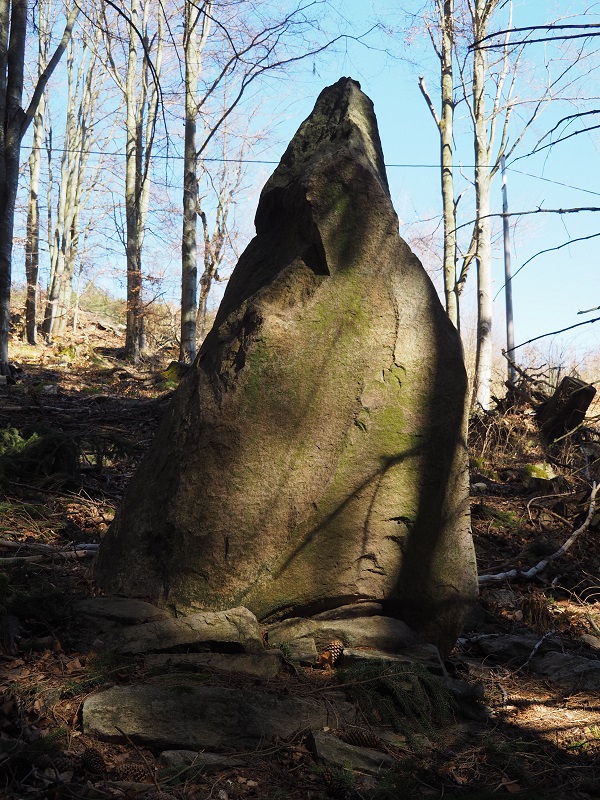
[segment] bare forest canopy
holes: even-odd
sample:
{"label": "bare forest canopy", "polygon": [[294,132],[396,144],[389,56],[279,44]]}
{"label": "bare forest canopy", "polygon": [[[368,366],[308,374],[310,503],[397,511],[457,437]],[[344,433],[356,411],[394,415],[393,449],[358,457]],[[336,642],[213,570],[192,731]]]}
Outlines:
{"label": "bare forest canopy", "polygon": [[[125,351],[135,364],[149,350],[149,315],[165,303],[176,318],[177,359],[190,363],[209,328],[206,315],[218,302],[231,269],[252,233],[251,209],[268,163],[278,162],[282,142],[301,120],[295,110],[301,100],[311,104],[322,87],[338,78],[340,66],[363,81],[363,90],[375,98],[388,159],[395,197],[401,197],[409,174],[438,174],[436,195],[410,200],[419,213],[400,228],[436,280],[451,319],[460,330],[472,362],[473,403],[489,408],[500,342],[524,364],[533,356],[516,346],[547,333],[571,331],[577,320],[558,325],[541,323],[535,335],[515,340],[511,290],[530,270],[541,270],[594,241],[598,205],[578,202],[586,171],[565,180],[557,168],[597,136],[599,112],[593,91],[598,30],[592,8],[578,1],[559,19],[541,2],[524,9],[496,0],[432,0],[400,10],[390,3],[372,11],[357,4],[308,0],[294,4],[187,0],[182,4],[136,0],[93,0],[64,6],[52,0],[6,2],[0,11],[0,108],[4,131],[0,144],[0,365],[10,381],[8,332],[12,284],[27,282],[27,297],[18,297],[28,343],[59,340],[78,323],[79,297],[90,281],[126,299]],[[500,177],[512,180],[543,179],[536,194],[521,188],[509,207],[500,203]],[[551,269],[555,298],[573,289],[555,266]],[[399,81],[411,90],[392,97],[389,88]],[[531,291],[514,313],[526,318]],[[513,274],[499,275],[513,251]],[[406,191],[418,194],[425,182],[416,180]],[[561,315],[584,310],[563,304]],[[587,332],[596,318],[580,323]]]}

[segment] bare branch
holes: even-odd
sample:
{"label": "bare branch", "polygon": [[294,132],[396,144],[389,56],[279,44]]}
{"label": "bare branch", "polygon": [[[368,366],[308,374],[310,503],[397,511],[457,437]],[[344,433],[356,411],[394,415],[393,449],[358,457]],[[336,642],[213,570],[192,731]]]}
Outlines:
{"label": "bare branch", "polygon": [[[596,36],[600,35],[600,24],[587,23],[585,24],[563,24],[552,23],[545,25],[518,27],[510,28],[494,32],[485,36],[469,45],[470,49],[478,48],[484,42],[497,36],[502,36],[513,33],[530,33],[536,31],[546,31],[579,30],[583,29],[588,32],[582,34],[547,37],[532,39],[527,39],[522,42],[518,42],[514,44],[525,44],[539,42],[571,39]],[[491,48],[502,47],[504,43],[498,43],[485,46]],[[598,32],[590,32],[596,30]]]}
{"label": "bare branch", "polygon": [[513,347],[512,351],[531,343],[547,337],[556,335],[582,326],[600,321],[600,317],[590,320],[572,325],[562,329],[544,334],[533,338]]}
{"label": "bare branch", "polygon": [[[544,249],[535,254],[524,262],[513,274],[511,280],[513,280],[519,273],[523,269],[536,258],[546,253],[556,251],[580,241],[585,241],[590,239],[599,237],[600,233],[596,233],[587,236],[575,238],[554,247]],[[503,284],[498,291],[495,297],[504,289],[505,284]],[[590,309],[590,311],[596,310],[598,309]],[[581,314],[586,312],[577,312]]]}
{"label": "bare branch", "polygon": [[432,101],[425,84],[425,80],[424,77],[420,76],[418,82],[420,90],[427,104],[435,122],[439,129],[440,126],[440,120]]}
{"label": "bare branch", "polygon": [[40,76],[21,125],[21,138],[23,137],[35,115],[37,109],[48,82],[51,76],[65,51],[68,43],[71,38],[73,28],[79,13],[79,8],[76,4],[68,16],[62,38],[48,64]]}
{"label": "bare branch", "polygon": [[[508,212],[496,212],[480,217],[480,219],[487,218],[497,217],[504,218],[502,217],[527,216],[537,214],[557,214],[561,215],[574,213],[587,212],[600,212],[600,207],[573,207],[575,208],[555,209],[547,209],[539,208],[532,210]],[[456,231],[473,224],[476,220],[471,220],[456,227]]]}
{"label": "bare branch", "polygon": [[588,513],[586,519],[582,525],[572,533],[559,549],[528,570],[517,570],[516,568],[502,573],[494,574],[487,574],[479,576],[478,581],[479,585],[495,582],[499,582],[508,579],[519,577],[527,579],[532,579],[547,567],[549,563],[565,554],[572,546],[575,542],[590,526],[594,515],[596,495],[599,486],[593,482]]}

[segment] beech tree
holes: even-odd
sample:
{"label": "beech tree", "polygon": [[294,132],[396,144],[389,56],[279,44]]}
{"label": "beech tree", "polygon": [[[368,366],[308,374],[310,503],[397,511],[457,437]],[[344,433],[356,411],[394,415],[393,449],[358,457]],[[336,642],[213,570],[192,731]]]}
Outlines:
{"label": "beech tree", "polygon": [[441,111],[439,115],[426,87],[424,77],[419,77],[419,87],[426,101],[438,129],[440,142],[441,186],[444,231],[443,244],[443,272],[446,309],[449,317],[456,327],[460,328],[459,295],[457,277],[457,257],[456,206],[454,182],[454,147],[453,143],[454,125],[454,0],[435,0],[433,8],[435,19],[435,27],[439,32],[439,39],[431,25],[427,24],[427,28],[432,44],[440,63],[440,89]]}
{"label": "beech tree", "polygon": [[91,179],[88,162],[91,149],[98,146],[98,137],[95,132],[95,122],[104,81],[104,72],[98,69],[98,47],[101,35],[99,26],[91,26],[91,39],[84,35],[82,44],[77,49],[69,42],[67,58],[67,85],[66,114],[55,221],[52,225],[50,209],[48,234],[50,258],[50,270],[47,301],[43,326],[44,333],[49,340],[64,333],[71,304],[72,281],[77,260],[80,234],[80,219],[85,203],[87,186]]}
{"label": "beech tree", "polygon": [[[319,17],[323,4],[320,0],[299,1],[287,12],[263,2],[260,8],[246,0],[231,4],[218,4],[208,0],[198,3],[193,0],[186,0],[184,30],[185,96],[184,190],[183,199],[181,344],[180,359],[189,362],[195,357],[198,337],[197,320],[205,320],[206,303],[211,286],[218,273],[218,255],[225,241],[228,211],[232,199],[231,188],[239,182],[234,166],[225,179],[222,169],[217,178],[220,188],[216,193],[214,232],[207,237],[210,227],[207,217],[207,208],[198,205],[198,174],[212,175],[206,165],[216,143],[218,157],[225,162],[218,135],[245,99],[250,88],[262,79],[283,74],[292,64],[322,52],[343,37],[325,38],[320,30]],[[203,225],[204,268],[200,282],[200,308],[197,299],[197,221],[199,210]]]}
{"label": "beech tree", "polygon": [[183,43],[185,70],[185,115],[184,160],[183,217],[182,243],[181,316],[180,361],[190,363],[195,358],[197,327],[196,323],[197,305],[197,227],[198,205],[197,146],[196,136],[198,117],[198,88],[201,66],[201,55],[208,38],[212,19],[213,5],[212,0],[201,3],[197,3],[192,0],[185,0],[184,11],[184,38]]}
{"label": "beech tree", "polygon": [[[26,336],[29,344],[37,345],[37,319],[38,283],[40,256],[40,210],[39,199],[42,150],[44,138],[44,122],[45,92],[44,92],[34,116],[32,146],[28,162],[30,177],[28,201],[25,250],[26,292],[25,315]],[[41,76],[48,62],[49,46],[48,14],[50,5],[44,0],[39,0],[37,10],[38,45],[37,62],[37,76]]]}
{"label": "beech tree", "polygon": [[[129,0],[128,5],[121,7],[111,2],[103,6],[103,28],[107,57],[106,65],[125,102],[125,180],[124,193],[125,215],[125,244],[127,280],[127,311],[125,352],[136,364],[145,349],[142,256],[150,193],[151,181],[150,168],[161,92],[160,81],[164,43],[165,16],[163,3],[154,4],[147,0]],[[108,7],[116,13],[109,19]]]}
{"label": "beech tree", "polygon": [[0,374],[11,378],[8,347],[9,336],[12,265],[12,251],[16,198],[18,190],[21,144],[39,106],[47,83],[65,51],[79,12],[79,7],[75,4],[69,12],[62,36],[57,47],[37,81],[28,104],[24,108],[24,72],[27,30],[28,0],[0,0]]}
{"label": "beech tree", "polygon": [[[459,324],[459,300],[472,264],[477,265],[477,302],[478,316],[473,401],[485,409],[489,407],[492,372],[492,294],[493,218],[490,188],[503,158],[507,159],[515,153],[531,130],[533,123],[552,100],[560,98],[573,63],[553,70],[550,58],[545,63],[546,81],[537,88],[530,86],[526,93],[516,94],[525,51],[524,42],[511,39],[512,3],[494,0],[433,0],[430,6],[430,16],[425,18],[426,28],[440,64],[440,94],[441,110],[439,114],[422,76],[418,82],[439,131],[441,160],[441,183],[444,227],[444,284],[447,311],[455,324]],[[458,224],[457,205],[465,190],[457,197],[454,182],[455,160],[453,149],[455,103],[466,105],[471,134],[473,143],[474,174],[472,180],[461,167],[461,178],[474,189],[474,209],[470,223]],[[494,26],[502,31],[489,34]]]}

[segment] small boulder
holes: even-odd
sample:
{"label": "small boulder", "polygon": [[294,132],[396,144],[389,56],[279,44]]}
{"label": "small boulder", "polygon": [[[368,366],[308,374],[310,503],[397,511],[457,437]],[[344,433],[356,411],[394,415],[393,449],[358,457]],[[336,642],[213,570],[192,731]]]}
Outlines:
{"label": "small boulder", "polygon": [[170,618],[166,611],[142,600],[131,598],[107,596],[97,596],[79,601],[75,606],[75,610],[83,615],[119,623],[125,625],[136,625]]}
{"label": "small boulder", "polygon": [[180,683],[166,687],[150,685],[116,686],[88,697],[83,704],[83,728],[86,735],[108,740],[121,740],[125,737],[136,743],[163,749],[206,749],[219,752],[230,750],[255,749],[276,737],[287,738],[306,728],[321,728],[328,724],[331,715],[342,720],[349,720],[352,706],[344,702],[334,703],[318,699],[287,696],[251,690],[189,685],[182,675]]}
{"label": "small boulder", "polygon": [[250,676],[264,680],[268,680],[277,676],[281,670],[284,655],[278,650],[267,650],[261,653],[242,654],[204,653],[164,653],[147,655],[144,660],[146,668],[153,670],[167,671],[175,669],[205,669]]}
{"label": "small boulder", "polygon": [[320,731],[312,731],[309,740],[309,746],[314,753],[317,760],[322,763],[335,768],[355,770],[368,774],[375,775],[397,766],[397,760],[388,754],[375,749],[355,746],[342,741],[331,734]]}
{"label": "small boulder", "polygon": [[526,488],[531,491],[546,491],[551,492],[553,489],[553,482],[556,480],[557,476],[550,464],[546,462],[539,462],[525,465],[522,470],[522,474],[523,482]]}
{"label": "small boulder", "polygon": [[338,639],[342,641],[346,647],[361,647],[382,650],[394,653],[401,652],[418,644],[418,639],[405,623],[395,618],[379,616],[331,620],[294,618],[270,625],[268,629],[269,644],[276,645],[292,642],[297,639],[311,638],[315,640],[319,652],[332,641]]}
{"label": "small boulder", "polygon": [[256,618],[249,610],[243,607],[239,607],[219,612],[200,612],[174,619],[167,619],[124,628],[116,634],[111,645],[120,652],[133,654],[164,651],[179,647],[200,647],[241,651],[251,653],[259,653],[264,649],[260,627]]}
{"label": "small boulder", "polygon": [[536,674],[542,676],[570,692],[585,691],[597,692],[600,686],[600,661],[570,654],[557,652],[548,652],[533,658],[529,668]]}
{"label": "small boulder", "polygon": [[348,667],[378,661],[410,664],[415,662],[424,667],[433,674],[446,677],[447,673],[437,648],[433,645],[414,645],[403,654],[392,654],[379,650],[361,650],[349,648],[344,649],[342,667]]}
{"label": "small boulder", "polygon": [[310,637],[305,637],[286,642],[281,643],[281,650],[285,657],[291,661],[306,665],[314,665],[318,656],[317,648],[314,639]]}

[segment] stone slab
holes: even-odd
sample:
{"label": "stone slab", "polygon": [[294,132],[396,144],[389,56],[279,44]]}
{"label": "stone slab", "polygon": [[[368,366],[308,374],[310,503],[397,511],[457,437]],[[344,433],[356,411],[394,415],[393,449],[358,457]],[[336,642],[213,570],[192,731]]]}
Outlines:
{"label": "stone slab", "polygon": [[279,650],[266,650],[262,653],[248,654],[194,653],[181,654],[177,653],[146,655],[144,661],[146,668],[166,671],[179,668],[202,670],[206,668],[223,672],[246,675],[266,680],[276,677],[282,669],[283,655]]}
{"label": "stone slab", "polygon": [[264,649],[260,627],[256,618],[249,610],[242,606],[225,611],[213,612],[199,612],[175,619],[168,619],[125,628],[113,637],[111,645],[122,652],[135,654],[149,652],[158,652],[179,647],[191,647],[204,645],[217,647],[226,645],[247,653],[258,653]]}
{"label": "stone slab", "polygon": [[600,692],[600,661],[570,654],[555,652],[549,652],[542,655],[534,657],[530,664],[531,671],[550,680],[554,683],[570,692],[585,691]]}
{"label": "stone slab", "polygon": [[336,768],[356,770],[369,774],[375,775],[393,768],[397,765],[397,761],[390,755],[374,749],[354,746],[346,743],[332,735],[321,731],[312,731],[309,740],[309,745],[318,760],[323,763]]}
{"label": "stone slab", "polygon": [[200,771],[204,772],[215,770],[244,767],[248,762],[246,760],[239,758],[216,753],[199,752],[190,750],[168,750],[161,753],[159,757],[159,761],[163,766],[171,768],[196,768]]}
{"label": "stone slab", "polygon": [[382,615],[382,604],[372,601],[364,601],[338,607],[313,615],[312,618],[316,620],[337,620],[371,616]]}
{"label": "stone slab", "polygon": [[162,687],[146,684],[113,687],[88,697],[83,704],[83,728],[85,734],[107,740],[122,740],[121,729],[125,737],[137,743],[163,749],[206,749],[219,752],[233,750],[261,748],[275,737],[286,738],[306,729],[319,728],[329,725],[338,726],[351,717],[352,709],[350,705],[341,701],[334,706],[329,697],[327,702],[317,699],[285,696],[245,689],[189,686],[182,682],[179,686]]}
{"label": "stone slab", "polygon": [[339,639],[349,648],[361,647],[383,650],[394,653],[405,651],[418,644],[418,639],[406,624],[400,620],[381,616],[371,616],[350,619],[332,620],[322,620],[293,618],[268,626],[269,643],[275,645],[309,637],[314,639],[318,650],[322,650],[332,640]]}
{"label": "stone slab", "polygon": [[350,648],[344,648],[341,666],[348,667],[375,661],[381,661],[393,663],[417,663],[424,667],[434,674],[445,677],[447,673],[437,648],[433,645],[415,645],[402,654],[393,654],[380,650],[361,650]]}
{"label": "stone slab", "polygon": [[108,596],[99,596],[79,601],[76,605],[76,610],[85,615],[120,623],[126,625],[136,625],[170,618],[168,612],[142,600],[131,598]]}

